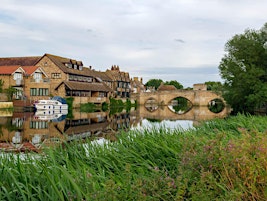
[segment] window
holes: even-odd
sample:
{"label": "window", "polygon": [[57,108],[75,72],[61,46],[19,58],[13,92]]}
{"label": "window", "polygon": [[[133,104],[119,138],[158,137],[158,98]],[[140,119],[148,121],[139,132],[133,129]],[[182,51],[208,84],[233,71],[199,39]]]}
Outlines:
{"label": "window", "polygon": [[39,121],[41,122],[35,121],[31,121],[30,124],[30,128],[33,129],[47,129],[48,127],[48,122],[46,121]]}
{"label": "window", "polygon": [[30,88],[30,96],[48,96],[49,94],[48,88]]}
{"label": "window", "polygon": [[20,73],[14,73],[14,80],[22,79],[22,74]]}
{"label": "window", "polygon": [[65,66],[69,67],[67,68],[72,68],[72,64],[70,63],[65,63]]}
{"label": "window", "polygon": [[43,73],[35,72],[33,76],[36,82],[40,82],[41,79],[42,81],[42,74]]}
{"label": "window", "polygon": [[51,76],[51,78],[56,79],[62,78],[61,77],[61,73],[52,73]]}

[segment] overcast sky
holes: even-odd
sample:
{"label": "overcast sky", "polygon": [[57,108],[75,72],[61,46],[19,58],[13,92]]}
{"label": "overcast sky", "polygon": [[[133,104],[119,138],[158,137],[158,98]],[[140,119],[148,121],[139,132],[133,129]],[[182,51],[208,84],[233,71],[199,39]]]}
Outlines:
{"label": "overcast sky", "polygon": [[195,83],[202,83],[206,81],[221,81],[218,69],[220,61],[224,54],[224,44],[236,34],[242,33],[248,28],[259,30],[267,21],[267,0],[261,0],[1,0],[0,13],[0,57],[25,56],[37,56],[48,53],[83,61],[85,66],[93,66],[94,69],[104,71],[114,65],[119,65],[122,71],[128,71],[131,77],[143,77],[144,83],[153,78],[160,79],[165,81],[176,80],[186,87],[191,87]]}

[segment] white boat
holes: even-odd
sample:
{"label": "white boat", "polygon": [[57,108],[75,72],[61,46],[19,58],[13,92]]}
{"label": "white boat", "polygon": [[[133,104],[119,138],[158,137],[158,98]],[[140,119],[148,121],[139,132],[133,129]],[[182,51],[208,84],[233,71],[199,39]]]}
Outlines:
{"label": "white boat", "polygon": [[68,106],[66,102],[66,100],[61,97],[57,96],[56,96],[51,99],[47,100],[39,100],[34,102],[34,106],[36,110],[50,110],[55,111],[68,110]]}
{"label": "white boat", "polygon": [[37,119],[43,121],[50,121],[57,122],[61,121],[65,119],[67,114],[68,114],[68,110],[62,110],[58,111],[52,110],[37,110],[34,115],[34,119]]}

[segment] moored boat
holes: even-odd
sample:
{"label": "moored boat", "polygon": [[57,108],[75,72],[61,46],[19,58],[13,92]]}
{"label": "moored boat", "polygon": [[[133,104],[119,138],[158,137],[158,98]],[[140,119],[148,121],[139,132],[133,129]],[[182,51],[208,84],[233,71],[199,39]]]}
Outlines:
{"label": "moored boat", "polygon": [[68,110],[68,106],[66,102],[66,100],[61,97],[57,96],[56,96],[51,99],[47,100],[39,100],[34,102],[34,106],[36,110]]}

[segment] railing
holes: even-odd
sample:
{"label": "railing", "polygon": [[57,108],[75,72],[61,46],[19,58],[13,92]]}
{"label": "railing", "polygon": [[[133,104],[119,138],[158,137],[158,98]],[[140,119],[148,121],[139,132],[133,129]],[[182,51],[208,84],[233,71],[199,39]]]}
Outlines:
{"label": "railing", "polygon": [[39,79],[35,79],[33,78],[29,81],[36,83],[49,83],[50,81],[50,79],[49,78]]}

